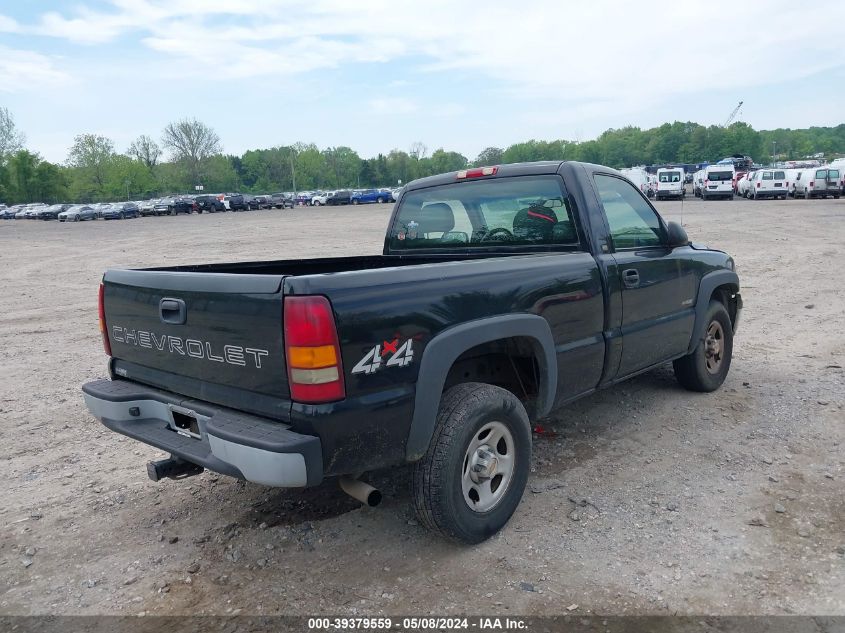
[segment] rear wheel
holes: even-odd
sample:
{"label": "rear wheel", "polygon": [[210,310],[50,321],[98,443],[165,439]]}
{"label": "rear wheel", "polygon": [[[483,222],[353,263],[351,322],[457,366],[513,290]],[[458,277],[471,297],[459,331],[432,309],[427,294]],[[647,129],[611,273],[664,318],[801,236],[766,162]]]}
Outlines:
{"label": "rear wheel", "polygon": [[380,197],[378,198],[377,199],[377,203],[382,204],[384,203],[384,199]]}
{"label": "rear wheel", "polygon": [[358,204],[358,200],[356,199],[354,199],[350,202],[354,205],[357,205]]}
{"label": "rear wheel", "polygon": [[527,414],[521,402],[510,392],[492,385],[477,383],[465,383],[449,389],[442,397],[433,436],[426,454],[414,467],[412,479],[412,498],[421,523],[441,536],[467,543],[478,543],[498,532],[508,521],[520,502],[529,474],[531,450],[531,432]]}
{"label": "rear wheel", "polygon": [[711,301],[705,316],[705,328],[703,336],[692,353],[673,362],[673,367],[676,378],[681,385],[690,391],[710,392],[719,388],[725,380],[731,365],[733,329],[726,307],[720,301]]}

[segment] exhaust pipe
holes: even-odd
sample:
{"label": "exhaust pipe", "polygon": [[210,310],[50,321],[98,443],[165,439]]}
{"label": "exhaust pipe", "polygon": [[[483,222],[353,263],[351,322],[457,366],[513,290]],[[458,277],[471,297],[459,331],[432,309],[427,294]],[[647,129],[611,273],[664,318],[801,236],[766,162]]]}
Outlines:
{"label": "exhaust pipe", "polygon": [[171,455],[171,457],[163,460],[147,462],[147,472],[150,479],[156,482],[164,478],[176,480],[181,479],[200,474],[204,471],[204,468],[195,464],[178,458]]}
{"label": "exhaust pipe", "polygon": [[339,480],[339,484],[342,490],[355,499],[371,507],[378,506],[382,499],[382,495],[379,490],[362,481],[346,476],[342,476]]}

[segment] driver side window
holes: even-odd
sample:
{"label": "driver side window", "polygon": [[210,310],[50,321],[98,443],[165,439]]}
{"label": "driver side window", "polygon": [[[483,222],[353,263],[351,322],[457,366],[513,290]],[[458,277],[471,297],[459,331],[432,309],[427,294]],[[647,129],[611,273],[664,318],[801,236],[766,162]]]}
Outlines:
{"label": "driver side window", "polygon": [[596,175],[595,180],[600,199],[604,209],[615,249],[659,246],[664,242],[662,225],[657,215],[634,187],[626,181],[612,176]]}

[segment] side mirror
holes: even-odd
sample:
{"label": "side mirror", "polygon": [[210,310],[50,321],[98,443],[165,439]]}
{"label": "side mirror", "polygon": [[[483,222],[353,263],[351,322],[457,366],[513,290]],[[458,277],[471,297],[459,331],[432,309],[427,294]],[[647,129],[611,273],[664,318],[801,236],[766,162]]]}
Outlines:
{"label": "side mirror", "polygon": [[678,223],[670,221],[667,226],[668,230],[668,245],[672,248],[688,245],[690,241],[684,228]]}

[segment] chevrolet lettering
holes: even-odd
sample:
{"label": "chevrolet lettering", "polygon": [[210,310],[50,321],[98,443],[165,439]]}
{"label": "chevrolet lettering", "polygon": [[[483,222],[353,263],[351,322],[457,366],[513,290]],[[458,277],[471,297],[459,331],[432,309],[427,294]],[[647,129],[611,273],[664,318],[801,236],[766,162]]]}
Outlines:
{"label": "chevrolet lettering", "polygon": [[[517,509],[531,469],[532,423],[582,397],[671,362],[679,384],[698,393],[718,390],[730,370],[733,342],[743,306],[733,259],[725,252],[691,242],[680,224],[664,221],[637,185],[613,169],[593,164],[556,161],[479,167],[412,181],[398,193],[380,255],[106,270],[99,291],[99,321],[111,379],[88,382],[82,389],[87,407],[107,428],[171,454],[146,466],[151,479],[180,479],[209,470],[263,485],[294,488],[319,485],[325,478],[337,478],[342,489],[365,504],[377,505],[382,494],[365,481],[367,472],[410,464],[411,499],[421,523],[442,537],[473,544],[495,535]],[[324,235],[302,236],[318,246]],[[343,226],[332,230],[343,239]]]}
{"label": "chevrolet lettering", "polygon": [[251,366],[257,369],[262,369],[262,358],[269,356],[269,350],[218,343],[193,339],[185,339],[171,335],[159,334],[149,331],[126,328],[119,326],[111,326],[112,340],[121,343],[199,359],[239,366],[246,366],[249,360]]}

